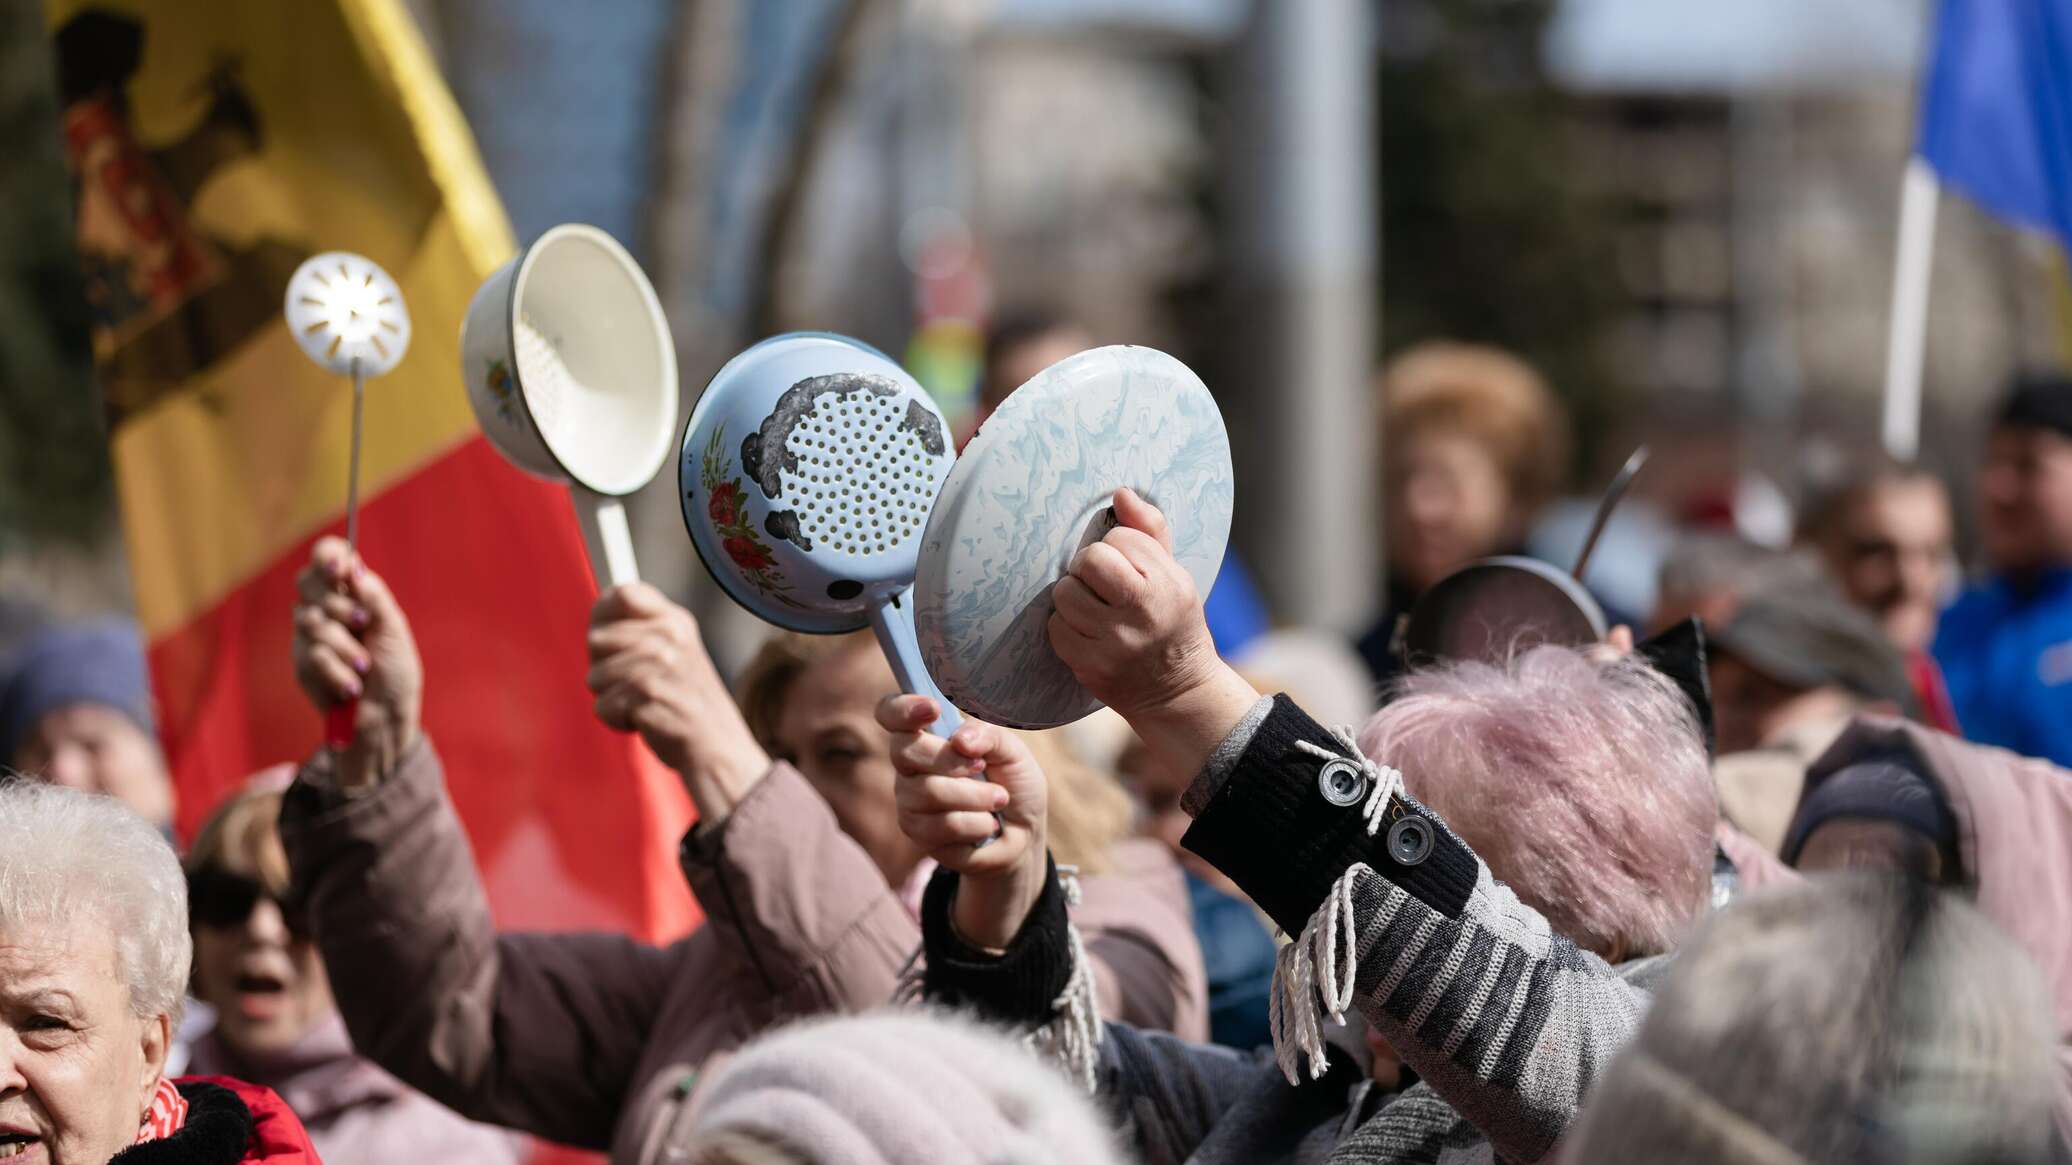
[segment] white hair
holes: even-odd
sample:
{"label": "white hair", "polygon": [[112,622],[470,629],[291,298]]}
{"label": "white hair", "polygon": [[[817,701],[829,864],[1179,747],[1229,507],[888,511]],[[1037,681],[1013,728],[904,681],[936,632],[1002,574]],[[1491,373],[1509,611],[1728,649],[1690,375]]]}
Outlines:
{"label": "white hair", "polygon": [[0,933],[20,935],[23,926],[49,926],[67,934],[92,925],[110,929],[120,974],[130,990],[132,1012],[143,1019],[163,1014],[178,1022],[192,959],[185,876],[172,846],[158,830],[114,798],[22,779],[0,781]]}

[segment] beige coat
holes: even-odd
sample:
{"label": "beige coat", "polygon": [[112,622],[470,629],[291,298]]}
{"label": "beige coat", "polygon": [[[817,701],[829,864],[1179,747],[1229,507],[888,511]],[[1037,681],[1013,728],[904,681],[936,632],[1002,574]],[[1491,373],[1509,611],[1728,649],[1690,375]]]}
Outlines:
{"label": "beige coat", "polygon": [[[825,804],[793,769],[778,763],[717,829],[694,828],[681,849],[683,870],[709,921],[694,934],[661,949],[612,934],[498,934],[433,749],[423,743],[379,787],[351,797],[331,788],[320,756],[290,790],[280,822],[298,897],[313,922],[340,1007],[359,1051],[406,1082],[469,1117],[583,1147],[610,1150],[615,1163],[660,1163],[687,1134],[685,1101],[698,1072],[712,1057],[791,1017],[883,1004],[919,941],[917,926],[864,852],[842,832]],[[1206,989],[1181,875],[1151,847],[1131,847],[1117,855],[1116,874],[1085,879],[1085,904],[1075,912],[1092,958],[1105,1014],[1204,1038]]]}

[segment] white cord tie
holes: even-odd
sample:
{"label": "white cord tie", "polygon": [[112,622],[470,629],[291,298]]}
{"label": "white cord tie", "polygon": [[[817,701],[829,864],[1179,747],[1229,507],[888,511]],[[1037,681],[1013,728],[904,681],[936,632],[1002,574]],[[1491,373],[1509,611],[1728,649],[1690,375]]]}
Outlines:
{"label": "white cord tie", "polygon": [[1402,773],[1393,767],[1375,764],[1359,750],[1353,731],[1349,726],[1341,725],[1330,730],[1333,737],[1341,746],[1344,752],[1336,752],[1306,740],[1297,740],[1295,748],[1327,762],[1346,761],[1355,765],[1367,781],[1369,792],[1362,811],[1368,835],[1373,836],[1378,833],[1390,801],[1403,790]]}
{"label": "white cord tie", "polygon": [[1075,926],[1068,926],[1073,964],[1071,978],[1053,1005],[1054,1015],[1049,1022],[1029,1032],[1025,1038],[1027,1046],[1053,1059],[1090,1096],[1096,1089],[1096,1067],[1102,1030],[1090,967],[1078,930]]}
{"label": "white cord tie", "polygon": [[[1354,863],[1335,882],[1298,937],[1278,950],[1269,1018],[1276,1059],[1290,1085],[1300,1083],[1301,1059],[1307,1057],[1310,1079],[1322,1078],[1328,1065],[1323,1036],[1324,1019],[1340,1024],[1355,997],[1358,940],[1352,890],[1360,872],[1373,872],[1365,863]],[[1344,751],[1338,753],[1308,741],[1296,741],[1297,749],[1328,762],[1348,761],[1358,768],[1370,787],[1361,811],[1369,837],[1378,834],[1390,802],[1403,788],[1402,773],[1392,767],[1377,765],[1360,752],[1351,728],[1342,725],[1331,732]]]}

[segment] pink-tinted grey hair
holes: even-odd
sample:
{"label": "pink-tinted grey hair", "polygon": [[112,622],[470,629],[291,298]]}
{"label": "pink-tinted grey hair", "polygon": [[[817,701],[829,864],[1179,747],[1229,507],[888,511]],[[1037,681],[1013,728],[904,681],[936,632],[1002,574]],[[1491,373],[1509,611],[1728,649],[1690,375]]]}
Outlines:
{"label": "pink-tinted grey hair", "polygon": [[1572,649],[1542,645],[1514,656],[1503,666],[1465,662],[1414,673],[1401,682],[1398,697],[1370,719],[1358,742],[1370,759],[1402,770],[1407,793],[1435,811],[1484,860],[1493,875],[1546,917],[1554,929],[1588,950],[1634,957],[1670,950],[1708,902],[1717,809],[1709,767],[1693,711],[1671,682],[1635,657],[1601,664]]}

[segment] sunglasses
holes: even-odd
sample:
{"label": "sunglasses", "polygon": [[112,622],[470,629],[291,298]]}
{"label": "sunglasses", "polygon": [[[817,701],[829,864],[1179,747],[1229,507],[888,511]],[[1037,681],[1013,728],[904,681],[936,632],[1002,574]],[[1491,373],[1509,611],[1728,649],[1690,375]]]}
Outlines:
{"label": "sunglasses", "polygon": [[203,869],[188,875],[190,919],[192,925],[222,928],[240,927],[246,924],[262,899],[272,902],[280,912],[289,930],[300,938],[310,934],[306,919],[256,879],[219,869]]}

